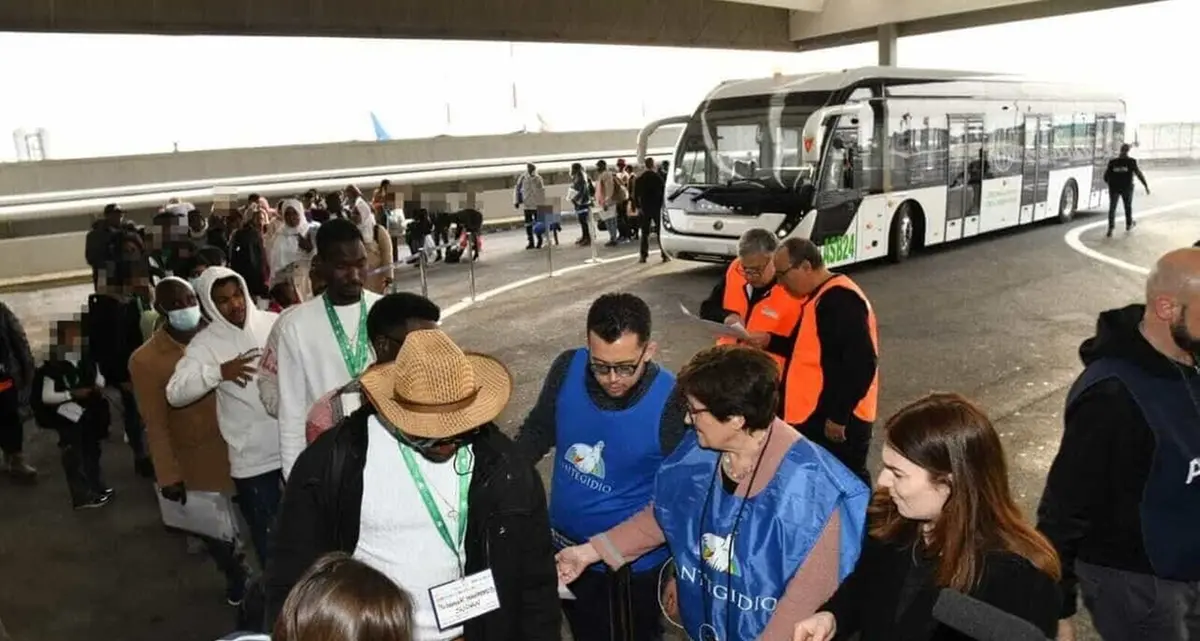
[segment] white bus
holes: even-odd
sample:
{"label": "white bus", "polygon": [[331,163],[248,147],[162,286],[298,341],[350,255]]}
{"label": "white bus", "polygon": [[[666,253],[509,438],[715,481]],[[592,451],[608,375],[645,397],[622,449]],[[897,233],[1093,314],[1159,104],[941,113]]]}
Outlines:
{"label": "white bus", "polygon": [[723,82],[690,116],[662,119],[646,126],[639,137],[639,159],[651,133],[662,126],[684,123],[668,180],[661,233],[664,251],[679,259],[722,262],[735,257],[737,238],[749,228],[768,228],[780,238],[805,236],[820,246],[828,265],[837,266],[887,257],[898,263],[915,250],[1049,218],[1069,222],[1077,210],[1107,206],[1104,170],[1124,139],[1125,107],[1121,97],[1087,89],[983,73],[872,67],[825,73]]}

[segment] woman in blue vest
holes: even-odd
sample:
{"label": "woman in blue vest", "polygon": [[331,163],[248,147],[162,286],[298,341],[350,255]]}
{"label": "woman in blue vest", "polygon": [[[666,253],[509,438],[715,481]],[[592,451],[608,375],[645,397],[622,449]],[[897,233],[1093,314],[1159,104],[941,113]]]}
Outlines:
{"label": "woman in blue vest", "polygon": [[812,614],[854,568],[863,538],[869,489],[845,466],[776,417],[778,372],[776,363],[762,351],[742,346],[717,346],[697,354],[678,376],[677,388],[686,400],[688,422],[695,428],[664,462],[655,478],[653,501],[644,511],[584,544],[565,549],[558,554],[560,580],[569,584],[589,565],[602,560],[615,570],[666,542],[674,558],[679,612],[685,633],[695,641],[790,640],[795,624]]}
{"label": "woman in blue vest", "polygon": [[[870,512],[870,535],[855,569],[819,613],[797,625],[793,641],[822,641],[859,635],[860,641],[957,641],[972,638],[959,633],[965,624],[1003,639],[1053,638],[1057,635],[1059,560],[1051,544],[1027,522],[1011,497],[1004,454],[998,435],[984,413],[958,394],[932,394],[905,407],[887,422],[883,462]],[[941,595],[946,589],[971,597],[967,598]]]}

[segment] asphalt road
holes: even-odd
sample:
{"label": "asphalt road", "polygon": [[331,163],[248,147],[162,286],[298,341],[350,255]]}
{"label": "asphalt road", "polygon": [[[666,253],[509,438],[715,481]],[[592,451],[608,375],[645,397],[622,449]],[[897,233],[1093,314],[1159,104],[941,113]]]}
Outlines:
{"label": "asphalt road", "polygon": [[[866,265],[851,272],[873,301],[880,322],[882,415],[931,390],[956,390],[981,402],[998,426],[1009,454],[1011,483],[1023,507],[1032,512],[1059,440],[1064,392],[1080,368],[1076,354],[1079,342],[1091,334],[1098,311],[1140,299],[1144,276],[1072,250],[1063,238],[1069,229],[1103,219],[1097,215],[1083,215],[1070,226],[1048,224],[994,235],[920,255],[902,265]],[[105,464],[119,497],[106,510],[72,513],[50,435],[31,432],[28,449],[45,473],[37,489],[18,488],[0,481],[0,616],[18,641],[82,641],[94,639],[208,641],[227,631],[232,614],[222,601],[221,580],[205,556],[187,554],[184,540],[161,529],[152,488],[134,478],[129,451],[115,439],[106,449]],[[719,276],[719,268],[678,262],[639,264],[634,260],[620,260],[544,279],[457,311],[443,324],[466,348],[492,353],[508,363],[516,378],[516,392],[500,423],[514,432],[536,397],[548,364],[559,351],[577,346],[584,338],[584,317],[591,299],[605,291],[627,290],[645,297],[653,308],[661,362],[675,369],[712,340],[680,314],[678,302],[695,307]],[[1200,189],[1181,172],[1150,174],[1154,194],[1135,203],[1142,211],[1186,203],[1178,209],[1142,220],[1134,232],[1104,239],[1102,226],[1080,235],[1082,247],[1145,268],[1161,253],[1200,238]],[[545,270],[545,254],[524,250],[524,237],[510,234],[488,237],[477,271],[478,291],[515,283]],[[44,335],[47,320],[77,308],[87,289],[69,289],[4,297],[31,327]],[[430,272],[430,295],[446,308],[461,300],[469,291],[466,265],[436,265]],[[588,253],[563,244],[555,257],[556,266],[579,265]],[[599,251],[610,258],[637,253],[633,246]],[[568,225],[562,242],[572,244],[576,232]],[[1084,629],[1080,639],[1096,639]]]}

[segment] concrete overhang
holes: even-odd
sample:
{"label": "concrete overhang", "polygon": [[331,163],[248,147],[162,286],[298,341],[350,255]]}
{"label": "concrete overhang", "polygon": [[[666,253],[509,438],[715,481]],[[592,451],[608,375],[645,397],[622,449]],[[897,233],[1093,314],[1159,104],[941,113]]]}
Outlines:
{"label": "concrete overhang", "polygon": [[583,43],[793,51],[872,41],[880,35],[879,27],[891,24],[883,34],[905,36],[1140,4],[1157,0],[570,0],[491,0],[487,2],[460,0],[185,0],[0,0],[0,31],[197,35],[292,36],[437,39]]}
{"label": "concrete overhang", "polygon": [[788,34],[788,9],[711,0],[374,0],[109,0],[103,3],[84,0],[0,0],[0,31],[202,35],[290,36],[557,42],[795,51]]}
{"label": "concrete overhang", "polygon": [[1111,9],[1154,2],[1159,0],[827,0],[820,12],[794,11],[790,13],[789,36],[799,50],[811,50],[873,41],[877,39],[880,27],[894,25],[896,37],[903,37],[1086,12]]}
{"label": "concrete overhang", "polygon": [[823,10],[826,0],[721,0],[723,1],[741,4],[757,5],[810,13],[817,13]]}

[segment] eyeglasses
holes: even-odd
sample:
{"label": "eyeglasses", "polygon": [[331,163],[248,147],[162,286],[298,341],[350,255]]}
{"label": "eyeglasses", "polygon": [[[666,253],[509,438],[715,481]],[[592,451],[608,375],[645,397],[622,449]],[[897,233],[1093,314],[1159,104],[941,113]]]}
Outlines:
{"label": "eyeglasses", "polygon": [[711,414],[711,411],[707,408],[694,408],[689,404],[685,404],[685,410],[688,421],[688,423],[693,424],[695,423],[697,417],[706,413]]}
{"label": "eyeglasses", "polygon": [[739,263],[739,270],[743,276],[750,277],[762,276],[770,267],[771,263],[767,263],[760,267],[748,267],[743,263]]}
{"label": "eyeglasses", "polygon": [[594,361],[589,361],[589,368],[596,376],[605,376],[614,373],[621,378],[628,378],[634,376],[641,365],[649,346],[649,341],[643,347],[641,352],[636,360],[632,362],[612,364]]}

